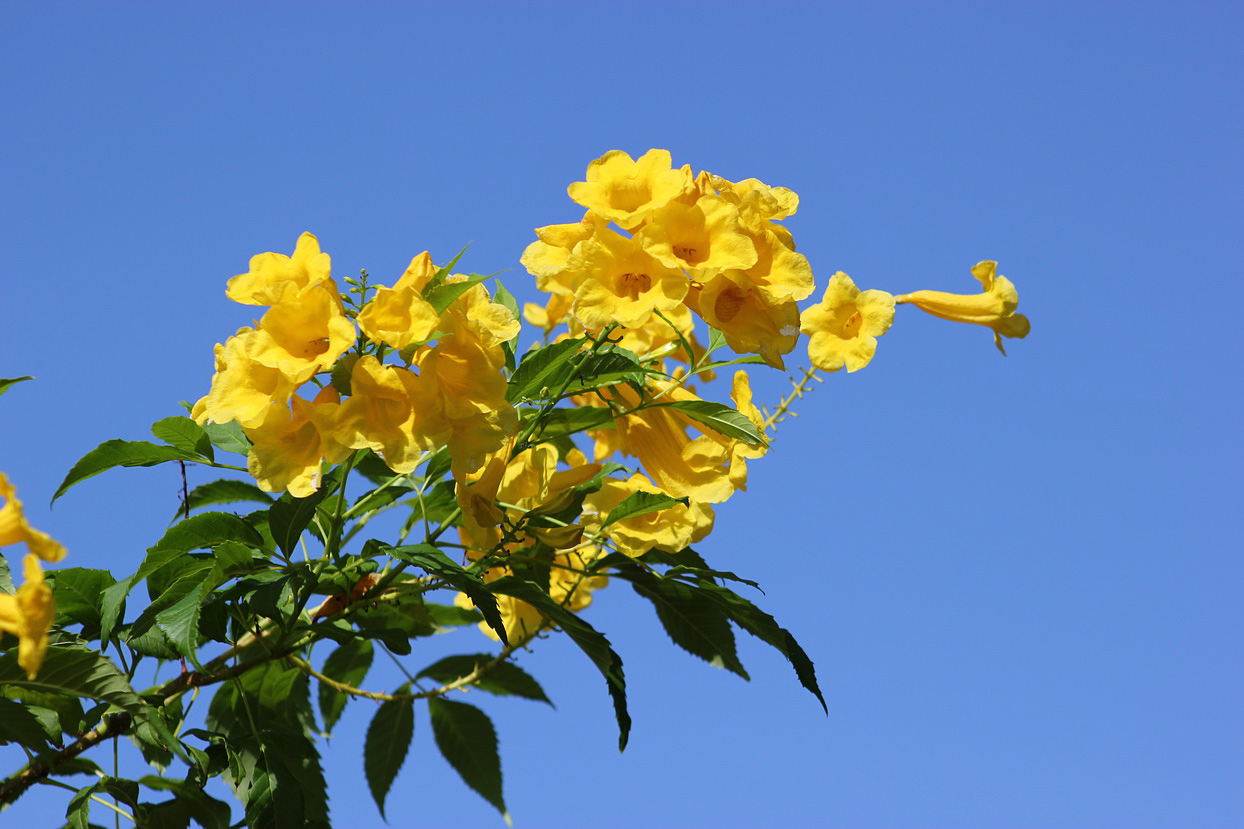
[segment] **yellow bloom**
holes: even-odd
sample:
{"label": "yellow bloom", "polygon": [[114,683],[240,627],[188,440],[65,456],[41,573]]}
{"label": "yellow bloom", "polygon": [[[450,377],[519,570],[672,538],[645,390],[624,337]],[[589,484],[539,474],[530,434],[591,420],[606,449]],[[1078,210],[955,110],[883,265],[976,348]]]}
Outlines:
{"label": "yellow bloom", "polygon": [[621,150],[612,150],[588,165],[587,182],[573,182],[568,189],[570,199],[629,231],[639,226],[651,212],[692,190],[694,186],[689,167],[673,170],[670,153],[665,150],[652,149],[636,160]]}
{"label": "yellow bloom", "polygon": [[664,265],[644,251],[636,240],[606,229],[595,236],[576,245],[570,259],[572,269],[583,275],[576,284],[573,314],[588,330],[598,330],[614,322],[630,327],[639,327],[648,322],[656,309],[668,313],[679,306],[688,289],[688,280],[680,271]]}
{"label": "yellow bloom", "polygon": [[398,473],[412,472],[423,452],[441,445],[449,435],[449,425],[442,416],[436,394],[425,379],[405,368],[383,365],[371,354],[357,359],[351,374],[351,397],[339,407],[334,435],[340,443],[355,449],[369,447],[378,453],[389,468]]}
{"label": "yellow bloom", "polygon": [[250,271],[228,280],[226,293],[229,298],[239,303],[257,305],[275,305],[288,299],[292,299],[306,289],[328,280],[330,273],[330,257],[320,251],[317,238],[309,233],[303,233],[298,240],[292,257],[270,252],[257,255],[250,260]]}
{"label": "yellow bloom", "polygon": [[0,498],[4,498],[4,504],[0,509],[0,547],[24,542],[31,553],[46,561],[53,562],[61,560],[66,554],[65,548],[46,534],[30,526],[24,515],[21,502],[16,496],[16,490],[4,474],[0,472]]}
{"label": "yellow bloom", "polygon": [[382,342],[399,351],[412,344],[426,341],[437,330],[438,314],[422,295],[422,289],[436,271],[428,252],[415,257],[394,288],[381,287],[358,315],[357,321],[364,334],[374,342]]}
{"label": "yellow bloom", "polygon": [[794,301],[770,302],[759,288],[752,283],[742,271],[730,270],[716,275],[688,293],[686,303],[711,326],[718,329],[725,335],[727,344],[737,353],[754,353],[760,355],[771,367],[784,368],[782,355],[791,352],[798,342],[799,326],[799,311]]}
{"label": "yellow bloom", "polygon": [[295,395],[291,400],[292,410],[274,402],[270,405],[265,417],[257,426],[243,429],[252,444],[248,457],[248,470],[261,489],[270,492],[288,491],[292,496],[300,498],[313,494],[320,485],[321,462],[337,463],[345,459],[350,449],[335,437],[339,396],[331,386],[322,390],[312,402]]}
{"label": "yellow bloom", "polygon": [[26,672],[29,679],[34,679],[42,663],[48,644],[48,634],[55,617],[55,606],[51,589],[46,585],[38,556],[31,552],[23,558],[24,582],[18,589],[16,595],[0,594],[0,630],[17,636],[19,640],[18,663]]}
{"label": "yellow bloom", "polygon": [[1016,287],[1005,277],[996,275],[997,261],[985,260],[972,267],[972,273],[981,283],[985,292],[969,296],[935,291],[919,291],[896,297],[895,302],[912,304],[930,314],[948,320],[983,325],[993,329],[996,347],[1005,355],[1001,337],[1025,338],[1030,330],[1030,322],[1024,315],[1015,313],[1018,303]]}
{"label": "yellow bloom", "polygon": [[262,336],[257,337],[252,356],[255,361],[279,370],[296,383],[302,383],[318,372],[330,369],[339,357],[354,344],[356,337],[354,325],[344,313],[336,286],[330,281],[325,285],[313,286],[271,308],[260,320],[259,327]]}
{"label": "yellow bloom", "polygon": [[891,295],[879,290],[860,291],[847,274],[838,271],[831,279],[821,302],[803,312],[800,330],[810,337],[809,357],[816,368],[828,372],[837,371],[845,366],[850,373],[867,366],[875,353],[876,337],[885,333],[893,322],[895,298]]}
{"label": "yellow bloom", "polygon": [[694,204],[674,202],[651,214],[648,221],[636,238],[645,251],[669,268],[684,269],[693,272],[699,270],[746,269],[756,264],[757,253],[752,242],[740,229],[738,209],[718,195],[701,196]]}
{"label": "yellow bloom", "polygon": [[273,403],[286,405],[298,385],[278,369],[259,362],[255,354],[270,348],[270,337],[251,328],[242,328],[223,345],[217,344],[215,352],[216,373],[213,377],[209,393],[197,403],[192,415],[200,425],[209,421],[223,424],[235,420],[244,427],[256,426],[263,421]]}
{"label": "yellow bloom", "polygon": [[570,269],[570,254],[577,244],[590,238],[609,224],[607,220],[588,211],[580,222],[536,228],[538,240],[527,247],[520,260],[530,273],[536,277],[536,283],[539,290],[555,294],[572,295],[577,281],[576,276]]}
{"label": "yellow bloom", "polygon": [[[707,536],[713,527],[714,513],[709,505],[691,501],[688,505],[676,504],[662,510],[614,522],[602,531],[615,544],[621,553],[637,558],[655,547],[670,552],[677,552]],[[635,474],[625,481],[607,479],[599,491],[588,496],[584,502],[583,526],[590,533],[597,533],[610,511],[630,495],[637,492],[660,493],[659,489],[642,474]]]}

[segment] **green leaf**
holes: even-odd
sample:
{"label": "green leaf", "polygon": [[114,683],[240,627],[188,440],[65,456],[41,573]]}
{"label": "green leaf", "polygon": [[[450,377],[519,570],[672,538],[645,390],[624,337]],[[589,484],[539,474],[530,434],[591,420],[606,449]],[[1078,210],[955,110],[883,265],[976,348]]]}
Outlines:
{"label": "green leaf", "polygon": [[11,595],[15,594],[16,588],[12,579],[11,571],[6,557],[0,552],[0,593]]}
{"label": "green leaf", "polygon": [[0,742],[16,742],[38,752],[48,745],[48,734],[44,727],[26,705],[0,696]]}
{"label": "green leaf", "polygon": [[739,627],[770,645],[783,654],[792,665],[801,684],[818,699],[827,714],[827,705],[817,683],[813,663],[789,632],[777,624],[773,618],[750,602],[727,588],[719,585],[705,583],[698,586],[701,594],[713,600]]}
{"label": "green leaf", "polygon": [[[516,665],[506,660],[492,665],[479,680],[470,686],[500,696],[516,696],[552,704],[536,680]],[[441,684],[447,684],[470,674],[480,666],[495,662],[497,656],[488,654],[449,656],[420,671],[416,678],[429,678]]]}
{"label": "green leaf", "polygon": [[205,829],[228,829],[231,823],[231,811],[229,805],[208,795],[202,788],[189,780],[179,780],[148,775],[141,778],[137,781],[147,788],[157,791],[169,791],[175,795],[172,800],[156,804],[148,804],[147,815],[148,825],[152,827],[187,827],[192,819]]}
{"label": "green leaf", "polygon": [[0,684],[26,688],[42,692],[92,698],[110,703],[136,716],[141,715],[144,707],[142,700],[111,661],[95,651],[53,646],[48,648],[37,676],[33,679],[28,679],[25,671],[17,665],[17,653],[11,652],[0,657]]}
{"label": "green leaf", "polygon": [[[413,699],[386,701],[380,705],[367,730],[364,752],[364,769],[370,791],[382,817],[385,816],[384,803],[392,784],[403,764],[412,742],[414,728]],[[408,693],[408,684],[397,689],[399,694]]]}
{"label": "green leaf", "polygon": [[52,497],[53,502],[73,486],[82,481],[118,466],[130,467],[139,466],[149,466],[170,461],[181,461],[202,462],[202,458],[195,453],[172,447],[141,441],[129,441],[115,439],[104,442],[81,458],[71,469]]}
{"label": "green leaf", "polygon": [[611,424],[616,416],[609,407],[578,406],[571,408],[559,408],[549,411],[545,417],[544,428],[547,432],[542,439],[549,441],[584,431],[599,428],[607,424]]}
{"label": "green leaf", "polygon": [[[271,504],[273,500],[272,496],[251,483],[232,479],[220,479],[197,486],[188,492],[189,508],[193,510],[216,504],[247,502]],[[184,514],[184,506],[173,519],[175,520]]]}
{"label": "green leaf", "polygon": [[714,602],[686,584],[650,576],[647,580],[632,584],[636,592],[651,601],[664,628],[675,643],[692,654],[714,665],[725,668],[745,679],[750,679],[738,658],[729,618]]}
{"label": "green leaf", "polygon": [[438,697],[428,699],[432,728],[436,743],[443,756],[459,774],[465,783],[501,812],[506,821],[510,824],[510,817],[503,800],[501,766],[498,752],[496,733],[491,721],[484,712],[466,703],[454,702]]}
{"label": "green leaf", "polygon": [[766,441],[753,423],[743,414],[730,406],[710,401],[676,401],[674,402],[653,404],[648,408],[661,407],[674,409],[683,415],[707,426],[712,430],[726,437],[741,440],[750,445],[765,445]]}
{"label": "green leaf", "polygon": [[[324,662],[321,672],[330,678],[354,687],[359,687],[370,669],[374,654],[374,649],[370,640],[355,638],[334,650]],[[326,683],[319,683],[318,698],[325,731],[330,732],[339,719],[350,696],[337,690]]]}
{"label": "green leaf", "polygon": [[33,376],[22,376],[24,377],[10,378],[0,378],[0,394],[4,393],[17,383],[35,379]]}
{"label": "green leaf", "polygon": [[508,309],[516,320],[522,319],[519,307],[516,300],[513,296],[503,285],[499,278],[496,281],[496,288],[492,296],[493,302],[501,305]]}
{"label": "green leaf", "polygon": [[579,393],[585,390],[613,385],[624,382],[629,382],[642,387],[645,381],[645,377],[650,371],[639,362],[638,357],[628,350],[615,347],[612,351],[588,355],[579,363],[574,383],[567,389],[567,394]]}
{"label": "green leaf", "polygon": [[453,302],[473,286],[478,284],[489,278],[489,275],[470,274],[465,281],[449,283],[445,282],[425,290],[422,297],[431,305],[438,315],[443,313]]}
{"label": "green leaf", "polygon": [[84,633],[96,631],[101,623],[100,607],[104,590],[117,582],[107,570],[76,568],[53,569],[46,574],[53,591],[59,625],[79,623],[83,625]]}
{"label": "green leaf", "polygon": [[709,371],[727,367],[734,365],[749,364],[765,364],[764,359],[758,355],[750,354],[727,360],[716,361],[705,364],[695,369],[695,374],[699,374]]}
{"label": "green leaf", "polygon": [[725,334],[715,327],[710,327],[710,339],[706,354],[710,354],[726,344]]}
{"label": "green leaf", "polygon": [[244,455],[248,454],[252,444],[236,421],[231,421],[226,424],[219,424],[208,422],[203,428],[212,444],[223,451]]}
{"label": "green leaf", "polygon": [[606,527],[613,523],[658,511],[666,509],[676,504],[688,505],[689,501],[686,497],[676,498],[660,493],[637,491],[627,496],[610,511],[601,526]]}
{"label": "green leaf", "polygon": [[380,552],[421,567],[427,572],[442,579],[465,594],[473,602],[488,624],[498,635],[503,644],[509,644],[505,626],[494,596],[485,587],[481,578],[456,564],[437,548],[426,544],[398,547],[380,546]]}
{"label": "green leaf", "polygon": [[[199,620],[204,598],[216,585],[215,573],[209,572],[178,581],[167,592],[175,595],[182,592],[181,583],[186,582],[185,591],[180,598],[154,616],[154,622],[166,635],[179,654],[199,666],[197,657],[199,634]],[[135,622],[135,628],[140,627],[141,618]]]}
{"label": "green leaf", "polygon": [[583,338],[571,338],[527,352],[509,381],[506,398],[512,404],[525,399],[537,399],[553,392],[565,382],[575,368],[572,359],[587,340]]}
{"label": "green leaf", "polygon": [[426,602],[425,606],[435,625],[441,629],[436,632],[444,632],[452,629],[470,624],[475,624],[482,621],[482,616],[477,610],[448,605]]}
{"label": "green leaf", "polygon": [[287,559],[295,554],[302,534],[315,516],[317,507],[329,493],[329,486],[322,486],[319,490],[304,498],[296,498],[287,493],[273,503],[269,510],[269,528],[275,541]]}
{"label": "green leaf", "polygon": [[212,460],[214,456],[211,442],[205,430],[191,418],[180,416],[165,418],[152,424],[151,430],[154,436],[174,447]]}
{"label": "green leaf", "polygon": [[613,650],[607,638],[582,619],[553,600],[534,583],[510,576],[506,576],[489,583],[488,589],[495,593],[512,596],[529,603],[562,629],[589,658],[605,678],[608,691],[612,699],[619,728],[619,749],[624,750],[628,739],[631,722],[626,703],[626,688],[621,659]]}

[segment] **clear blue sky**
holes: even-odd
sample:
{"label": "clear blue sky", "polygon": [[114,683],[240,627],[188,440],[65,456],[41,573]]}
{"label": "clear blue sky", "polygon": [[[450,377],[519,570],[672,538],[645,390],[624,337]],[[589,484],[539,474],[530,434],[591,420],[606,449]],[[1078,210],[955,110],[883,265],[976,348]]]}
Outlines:
{"label": "clear blue sky", "polygon": [[[498,271],[522,300],[536,295],[518,260],[535,227],[579,218],[564,189],[603,151],[669,148],[677,163],[794,189],[802,202],[789,225],[822,285],[839,268],[865,288],[972,290],[971,264],[992,257],[1015,283],[1034,332],[1000,357],[985,329],[944,323],[904,307],[867,370],[829,377],[781,429],[774,453],[752,466],[751,489],[718,511],[717,532],[699,547],[713,563],[761,581],[761,603],[793,631],[816,662],[829,705],[828,719],[776,654],[749,640],[740,644],[752,683],[707,666],[670,645],[649,607],[622,585],[611,586],[588,612],[625,659],[636,729],[621,756],[601,679],[567,643],[547,642],[523,658],[559,709],[476,696],[500,729],[508,802],[519,826],[1203,827],[1244,825],[1240,384],[1241,232],[1241,6],[1229,3],[548,4],[0,3],[0,15],[0,376],[38,375],[0,398],[0,466],[18,486],[34,523],[68,545],[71,565],[131,571],[176,507],[179,483],[167,468],[113,471],[44,506],[72,461],[108,437],[143,439],[148,424],[207,391],[214,345],[250,318],[224,297],[224,282],[260,251],[290,252],[300,231],[315,231],[341,276],[362,268],[391,279],[422,249],[444,262],[469,241],[468,269]],[[414,748],[388,802],[393,825],[500,826],[494,812],[439,760],[421,711]],[[338,825],[381,826],[361,773],[361,736],[371,708],[355,703],[325,756]],[[3,826],[58,826],[60,795],[37,790],[0,819]],[[757,383],[759,400],[774,401],[787,381],[778,372]],[[463,632],[454,649],[467,653],[488,643]],[[19,760],[0,748],[5,774]]]}

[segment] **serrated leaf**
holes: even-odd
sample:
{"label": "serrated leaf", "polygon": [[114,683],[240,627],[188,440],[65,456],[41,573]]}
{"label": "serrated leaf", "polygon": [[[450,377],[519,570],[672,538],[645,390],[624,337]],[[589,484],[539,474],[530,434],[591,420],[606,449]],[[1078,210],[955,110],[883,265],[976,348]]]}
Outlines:
{"label": "serrated leaf", "polygon": [[226,424],[206,423],[203,428],[212,444],[223,451],[244,455],[248,454],[252,444],[236,421],[231,421]]}
{"label": "serrated leaf", "polygon": [[637,491],[627,496],[609,512],[601,526],[603,528],[613,523],[666,509],[677,504],[688,505],[688,498],[676,498],[660,493]]}
{"label": "serrated leaf", "polygon": [[[388,793],[409,751],[413,736],[414,726],[413,699],[384,701],[380,706],[368,727],[364,749],[364,769],[370,791],[382,817],[385,816],[384,804]],[[398,694],[407,693],[408,684],[398,689]]]}
{"label": "serrated leaf", "polygon": [[[516,696],[553,704],[536,680],[512,662],[503,661],[492,665],[481,678],[470,686],[500,696]],[[416,678],[429,678],[441,684],[453,682],[474,672],[479,666],[493,663],[497,657],[489,654],[449,656],[420,671]]]}
{"label": "serrated leaf", "polygon": [[498,810],[509,824],[510,818],[503,800],[501,766],[497,746],[496,733],[491,721],[483,711],[469,704],[433,697],[428,700],[434,738],[441,753],[467,784]]}
{"label": "serrated leaf", "polygon": [[[164,632],[179,654],[198,666],[197,656],[199,633],[199,620],[205,595],[214,587],[216,581],[214,573],[209,572],[200,577],[187,579],[188,585],[182,597],[154,616],[154,624]],[[179,582],[170,588],[170,592],[177,594]]]}
{"label": "serrated leaf", "polygon": [[16,742],[37,752],[43,749],[48,744],[48,734],[43,724],[25,705],[0,696],[0,742]]}
{"label": "serrated leaf", "polygon": [[611,646],[608,639],[585,621],[553,600],[534,583],[511,576],[506,576],[489,583],[488,589],[495,593],[511,596],[528,602],[562,629],[589,658],[605,678],[608,692],[612,699],[619,728],[619,748],[624,751],[629,735],[631,720],[627,709],[625,680],[621,659]]}
{"label": "serrated leaf", "polygon": [[0,656],[0,684],[32,689],[41,692],[91,698],[110,703],[136,716],[142,714],[143,702],[124,676],[111,661],[97,652],[72,648],[54,646],[48,648],[37,676],[28,680],[25,670],[18,666],[16,651]]}
{"label": "serrated leaf", "polygon": [[[220,479],[197,486],[188,492],[189,508],[193,510],[216,504],[250,502],[270,504],[274,501],[273,497],[253,484],[245,481],[230,479]],[[175,520],[184,515],[184,506],[173,519]]]}
{"label": "serrated leaf", "polygon": [[0,378],[0,394],[2,394],[9,390],[11,387],[21,382],[36,379],[32,376],[22,376],[24,377],[10,378]]}
{"label": "serrated leaf", "polygon": [[766,613],[747,600],[723,586],[705,583],[698,587],[701,593],[718,604],[732,621],[744,630],[769,644],[783,654],[792,665],[801,684],[818,699],[827,714],[827,705],[817,683],[813,663],[791,634]]}
{"label": "serrated leaf", "polygon": [[[374,655],[374,649],[369,639],[353,639],[334,650],[324,662],[321,672],[330,678],[354,687],[359,687],[370,669]],[[325,731],[330,732],[340,717],[346,704],[350,699],[349,695],[339,691],[326,683],[319,683],[318,698]]]}
{"label": "serrated leaf", "polygon": [[473,602],[488,624],[498,635],[503,644],[509,644],[505,626],[494,596],[485,588],[481,578],[458,565],[437,548],[426,544],[397,547],[380,546],[380,552],[419,566],[429,573],[439,577],[465,594]]}
{"label": "serrated leaf", "polygon": [[6,557],[0,552],[0,593],[11,595],[15,594],[16,588],[12,578],[11,570]]}
{"label": "serrated leaf", "polygon": [[52,497],[53,502],[73,486],[84,480],[116,467],[150,466],[170,461],[202,462],[202,458],[193,452],[143,441],[129,441],[114,439],[104,442],[81,458],[71,469]]}
{"label": "serrated leaf", "polygon": [[639,361],[635,353],[616,347],[609,351],[587,355],[578,364],[573,388],[568,389],[568,394],[589,388],[596,388],[628,381],[642,387],[644,378],[648,371]]}
{"label": "serrated leaf", "polygon": [[472,287],[488,279],[490,275],[470,274],[468,278],[460,282],[444,282],[428,289],[423,292],[423,297],[439,315],[445,312],[452,303]]}
{"label": "serrated leaf", "polygon": [[571,338],[527,352],[509,380],[506,397],[511,404],[527,399],[537,399],[548,392],[555,391],[568,378],[575,368],[572,359],[586,341],[586,338]]}
{"label": "serrated leaf", "polygon": [[278,546],[288,559],[297,551],[299,538],[315,516],[317,507],[329,493],[330,486],[322,486],[319,490],[304,498],[296,498],[286,493],[269,508],[269,529]]}
{"label": "serrated leaf", "polygon": [[46,574],[52,587],[58,618],[61,625],[77,623],[84,625],[84,632],[97,630],[101,620],[100,609],[103,591],[115,583],[115,578],[106,570],[79,568],[54,569]]}
{"label": "serrated leaf", "polygon": [[634,582],[633,588],[652,603],[663,626],[674,643],[711,664],[723,667],[745,679],[750,679],[737,656],[734,637],[728,617],[715,603],[688,585],[656,577],[650,577],[642,582]]}
{"label": "serrated leaf", "polygon": [[687,417],[707,426],[713,431],[726,437],[741,440],[750,445],[763,445],[767,442],[751,420],[737,410],[729,406],[711,401],[676,401],[672,402],[652,404],[650,407],[672,408]]}
{"label": "serrated leaf", "polygon": [[151,429],[153,435],[174,447],[212,460],[214,456],[211,442],[203,427],[190,418],[182,416],[165,418],[152,424]]}

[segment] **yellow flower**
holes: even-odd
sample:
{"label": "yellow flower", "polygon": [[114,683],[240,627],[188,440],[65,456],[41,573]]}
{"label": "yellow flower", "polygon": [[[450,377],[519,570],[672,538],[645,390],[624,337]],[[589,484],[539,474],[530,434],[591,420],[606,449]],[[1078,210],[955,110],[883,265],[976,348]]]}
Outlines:
{"label": "yellow flower", "polygon": [[351,397],[339,407],[334,437],[341,443],[354,449],[369,447],[378,453],[389,468],[398,473],[412,472],[423,452],[439,446],[448,437],[449,425],[442,416],[436,394],[425,379],[405,368],[383,365],[371,354],[357,359],[351,374]]}
{"label": "yellow flower", "polygon": [[995,345],[1005,355],[1001,337],[1025,338],[1030,330],[1030,322],[1024,315],[1015,313],[1018,303],[1016,287],[1005,277],[996,275],[997,261],[985,260],[972,267],[972,273],[981,283],[985,292],[969,296],[935,291],[919,291],[896,297],[895,302],[912,304],[930,314],[948,320],[984,325],[994,330]]}
{"label": "yellow flower", "polygon": [[270,492],[288,491],[292,496],[300,498],[313,494],[320,485],[321,462],[337,463],[345,459],[350,449],[335,437],[339,396],[329,385],[310,402],[296,395],[291,399],[292,409],[276,403],[270,405],[265,417],[257,426],[243,429],[252,444],[248,457],[248,470],[261,489]]}
{"label": "yellow flower", "polygon": [[799,326],[799,312],[794,300],[771,302],[743,271],[729,270],[716,275],[688,293],[686,303],[711,326],[718,329],[725,335],[727,344],[737,353],[756,353],[769,365],[779,369],[784,368],[782,355],[791,352],[798,342]]}
{"label": "yellow flower", "polygon": [[223,424],[235,420],[244,427],[256,426],[263,421],[273,403],[286,405],[298,385],[278,369],[259,362],[254,355],[270,346],[270,337],[250,328],[242,328],[223,345],[217,344],[215,351],[216,372],[213,377],[209,393],[197,403],[192,415],[201,426],[208,421]]}
{"label": "yellow flower", "polygon": [[679,306],[688,289],[688,280],[680,271],[664,265],[646,252],[636,240],[607,229],[577,245],[570,257],[570,268],[582,275],[575,289],[574,315],[588,330],[597,330],[615,322],[631,328],[646,324],[655,311],[670,312]]}
{"label": "yellow flower", "polygon": [[624,151],[612,150],[588,165],[587,182],[573,182],[568,189],[570,199],[629,231],[640,225],[651,212],[692,190],[694,186],[689,167],[673,170],[670,152],[653,148],[635,161]]}
{"label": "yellow flower", "polygon": [[331,280],[325,285],[313,286],[271,308],[260,320],[259,329],[262,335],[257,337],[252,356],[255,361],[279,370],[293,381],[300,384],[318,372],[330,369],[339,357],[354,344],[356,337],[354,325],[344,313],[336,287]]}
{"label": "yellow flower", "polygon": [[357,321],[364,334],[374,342],[382,342],[399,351],[412,344],[424,342],[436,331],[439,317],[435,310],[422,296],[422,289],[436,271],[428,252],[415,257],[394,288],[379,287],[376,293],[357,316]]}
{"label": "yellow flower", "polygon": [[303,233],[298,240],[292,257],[270,252],[257,255],[250,260],[250,271],[228,280],[226,293],[229,298],[239,303],[257,305],[275,305],[288,299],[292,299],[306,289],[328,280],[330,273],[330,257],[320,251],[317,238],[309,233]]}
{"label": "yellow flower", "polygon": [[65,548],[46,534],[30,526],[24,515],[21,502],[16,496],[16,490],[4,474],[0,472],[0,498],[4,498],[4,504],[0,509],[0,546],[22,543],[26,544],[29,551],[43,560],[53,562],[61,560],[66,554]]}
{"label": "yellow flower", "polygon": [[17,636],[19,640],[18,663],[26,672],[29,679],[34,679],[42,663],[48,644],[48,634],[55,617],[55,606],[51,589],[45,583],[39,558],[35,553],[25,555],[23,565],[25,582],[18,588],[16,595],[0,594],[0,630]]}
{"label": "yellow flower", "polygon": [[636,238],[645,251],[669,268],[684,269],[693,272],[699,270],[746,269],[756,264],[757,252],[752,242],[740,229],[738,209],[716,194],[699,197],[693,205],[675,201],[651,214],[648,221]]}
{"label": "yellow flower", "polygon": [[893,322],[895,298],[891,295],[879,290],[860,291],[847,274],[838,271],[831,279],[821,302],[804,311],[801,323],[801,331],[810,337],[809,357],[816,368],[828,372],[837,371],[845,366],[850,373],[867,366],[875,353],[876,337],[885,333]]}
{"label": "yellow flower", "polygon": [[[678,552],[707,536],[713,527],[714,513],[709,505],[690,500],[689,505],[676,504],[662,510],[614,522],[602,531],[626,556],[639,557],[655,547],[670,552]],[[630,495],[637,492],[660,493],[659,489],[642,474],[635,474],[625,481],[607,479],[599,491],[588,496],[584,501],[583,526],[588,533],[598,533],[609,512]]]}

